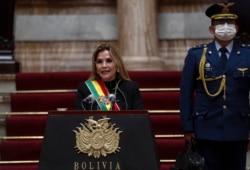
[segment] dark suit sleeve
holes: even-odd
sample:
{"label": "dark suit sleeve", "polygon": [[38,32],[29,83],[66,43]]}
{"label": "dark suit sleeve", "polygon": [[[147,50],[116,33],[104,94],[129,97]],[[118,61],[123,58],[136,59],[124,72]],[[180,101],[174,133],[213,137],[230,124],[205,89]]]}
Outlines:
{"label": "dark suit sleeve", "polygon": [[142,98],[141,93],[139,90],[138,84],[136,82],[132,82],[134,83],[132,94],[132,101],[133,99],[132,108],[134,110],[143,110],[144,108],[144,106]]}
{"label": "dark suit sleeve", "polygon": [[86,98],[90,93],[85,83],[83,82],[79,83],[79,84],[77,88],[76,96],[74,105],[74,109],[77,110],[84,110],[84,108],[82,106],[82,100]]}
{"label": "dark suit sleeve", "polygon": [[180,88],[180,104],[181,120],[184,133],[185,132],[189,132],[193,131],[193,123],[192,119],[193,105],[194,92],[196,79],[197,77],[196,59],[196,55],[192,49],[190,49],[185,59],[184,67],[183,68],[181,81]]}
{"label": "dark suit sleeve", "polygon": [[138,84],[137,83],[133,81],[129,81],[125,80],[126,81],[122,81],[119,85],[119,89],[117,95],[117,100],[119,107],[120,105],[121,110],[143,110],[144,108],[143,102],[142,98],[141,93],[139,90]]}

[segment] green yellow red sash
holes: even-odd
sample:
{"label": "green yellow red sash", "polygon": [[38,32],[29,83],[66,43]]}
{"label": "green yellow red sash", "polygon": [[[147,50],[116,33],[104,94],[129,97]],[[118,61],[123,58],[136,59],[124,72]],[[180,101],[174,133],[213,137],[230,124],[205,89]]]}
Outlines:
{"label": "green yellow red sash", "polygon": [[[93,95],[96,101],[101,109],[102,110],[106,111],[107,110],[111,110],[112,108],[112,104],[109,99],[109,93],[103,81],[101,80],[88,80],[85,82],[90,91]],[[117,103],[114,103],[113,108],[115,110],[120,110],[119,105],[118,107]]]}

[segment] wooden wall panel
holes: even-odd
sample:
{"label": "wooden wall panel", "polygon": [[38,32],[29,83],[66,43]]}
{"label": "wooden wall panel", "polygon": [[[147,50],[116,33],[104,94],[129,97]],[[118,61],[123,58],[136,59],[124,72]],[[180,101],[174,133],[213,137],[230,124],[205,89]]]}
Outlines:
{"label": "wooden wall panel", "polygon": [[[91,57],[93,52],[98,44],[103,42],[84,42],[77,41],[79,42],[16,42],[16,54],[17,60],[22,63],[22,72],[45,72],[66,71],[70,71],[91,70]],[[183,66],[185,57],[188,49],[199,44],[206,43],[212,41],[209,39],[203,39],[201,40],[164,40],[159,42],[158,54],[162,61],[164,66],[163,70],[181,70]],[[107,43],[109,43],[116,47],[118,47],[117,41],[111,41]],[[138,69],[145,69],[143,64],[138,63]],[[123,58],[123,59],[126,64],[126,58]],[[127,65],[128,70],[130,65]]]}
{"label": "wooden wall panel", "polygon": [[216,2],[216,0],[159,0],[159,11],[160,13],[167,12],[200,12],[205,11],[207,7],[211,4]]}
{"label": "wooden wall panel", "polygon": [[[87,70],[91,70],[91,60],[92,54],[95,49],[99,44],[104,42],[93,42],[75,41],[77,42],[71,41],[60,42],[54,41],[56,42],[16,42],[16,52],[17,60],[22,63],[22,72],[45,72],[66,71]],[[116,48],[117,46],[116,42],[106,42],[114,45]]]}
{"label": "wooden wall panel", "polygon": [[20,14],[72,14],[89,14],[112,13],[116,13],[116,0],[64,0],[16,0],[17,4],[17,13]]}

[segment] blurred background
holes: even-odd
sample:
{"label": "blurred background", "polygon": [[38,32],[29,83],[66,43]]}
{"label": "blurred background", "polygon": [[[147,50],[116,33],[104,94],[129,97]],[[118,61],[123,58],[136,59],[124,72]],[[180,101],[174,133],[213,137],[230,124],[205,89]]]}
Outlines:
{"label": "blurred background", "polygon": [[[119,0],[12,0],[0,2],[0,20],[1,24],[0,33],[0,64],[3,68],[8,60],[15,60],[15,67],[7,72],[50,72],[63,71],[90,70],[91,55],[97,45],[103,42],[109,43],[113,45],[118,49],[124,60],[129,70],[181,70],[183,65],[183,61],[188,49],[199,44],[211,41],[212,35],[207,31],[210,24],[210,19],[205,16],[204,12],[208,6],[218,1],[212,0],[132,0],[129,1]],[[242,5],[239,11],[241,16],[240,25],[241,26],[239,36],[243,33],[249,33],[249,16],[247,8],[250,4],[249,0],[235,0]],[[246,42],[247,34],[243,34]],[[1,71],[0,72],[6,72],[6,69]]]}

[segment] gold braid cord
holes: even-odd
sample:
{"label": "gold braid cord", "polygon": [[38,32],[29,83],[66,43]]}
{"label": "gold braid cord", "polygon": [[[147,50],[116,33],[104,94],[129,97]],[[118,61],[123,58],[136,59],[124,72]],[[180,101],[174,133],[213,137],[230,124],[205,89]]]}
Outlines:
{"label": "gold braid cord", "polygon": [[[226,76],[224,75],[219,76],[212,78],[205,78],[204,74],[204,70],[206,58],[206,53],[207,49],[208,48],[204,47],[201,59],[199,65],[199,72],[200,76],[196,79],[198,80],[202,80],[203,86],[207,95],[211,97],[215,97],[219,95],[222,91],[223,89],[224,91],[224,100],[225,98],[226,81]],[[206,81],[210,81],[219,80],[217,79],[222,79],[221,82],[220,86],[217,92],[213,94],[211,94],[208,90],[207,86]]]}

